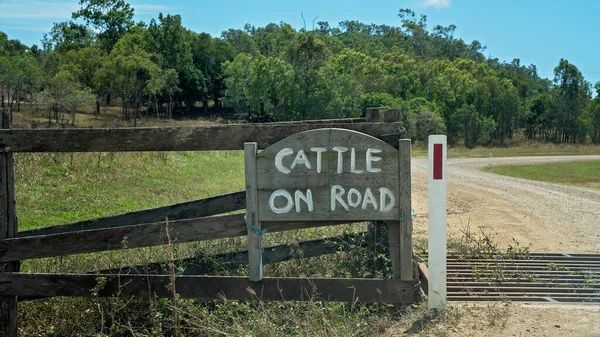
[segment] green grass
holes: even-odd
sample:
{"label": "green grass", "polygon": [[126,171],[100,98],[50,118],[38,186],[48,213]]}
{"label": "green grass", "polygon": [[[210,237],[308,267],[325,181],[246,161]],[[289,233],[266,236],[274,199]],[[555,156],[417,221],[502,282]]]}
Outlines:
{"label": "green grass", "polygon": [[528,179],[542,181],[593,188],[600,189],[600,162],[596,161],[584,161],[580,162],[558,163],[532,165],[504,166],[494,167],[490,169],[483,169],[487,172]]}
{"label": "green grass", "polygon": [[212,196],[244,189],[243,153],[238,151],[226,152],[196,153],[190,152],[150,153],[53,154],[19,154],[15,156],[17,210],[20,231],[100,217]]}

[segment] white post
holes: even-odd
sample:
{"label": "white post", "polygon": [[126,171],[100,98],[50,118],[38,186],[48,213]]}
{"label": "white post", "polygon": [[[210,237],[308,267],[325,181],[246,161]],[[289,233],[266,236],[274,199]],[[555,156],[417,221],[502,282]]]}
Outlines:
{"label": "white post", "polygon": [[447,151],[447,139],[445,135],[429,135],[428,164],[428,255],[429,286],[428,289],[428,305],[429,309],[436,309],[440,310],[444,308],[446,303],[446,193],[447,163],[446,165]]}
{"label": "white post", "polygon": [[492,168],[492,153],[489,153],[488,166],[488,168]]}

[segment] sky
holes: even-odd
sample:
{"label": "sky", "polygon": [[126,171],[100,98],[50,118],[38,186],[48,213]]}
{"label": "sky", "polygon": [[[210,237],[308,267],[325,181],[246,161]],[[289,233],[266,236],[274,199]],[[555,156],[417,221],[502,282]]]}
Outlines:
{"label": "sky", "polygon": [[[410,8],[418,14],[427,15],[429,29],[439,24],[445,26],[452,24],[457,26],[455,36],[469,42],[477,40],[487,47],[484,55],[509,62],[518,57],[524,65],[535,64],[541,77],[553,78],[553,71],[562,57],[576,65],[587,80],[593,83],[600,81],[600,20],[596,17],[600,10],[600,1],[594,0],[377,0],[255,0],[251,1],[233,0],[130,0],[130,4],[135,8],[135,20],[148,22],[160,13],[180,14],[185,27],[197,32],[206,32],[214,36],[220,36],[221,32],[230,28],[242,28],[247,23],[257,26],[263,26],[269,23],[287,22],[297,29],[304,27],[301,15],[306,19],[306,27],[311,30],[313,18],[317,21],[328,21],[332,27],[345,20],[357,20],[364,23],[399,25],[400,21],[397,16],[399,8]],[[79,7],[79,0],[0,0],[0,31],[7,33],[10,39],[17,39],[28,45],[39,44],[43,34],[50,31],[53,23],[67,20]]]}

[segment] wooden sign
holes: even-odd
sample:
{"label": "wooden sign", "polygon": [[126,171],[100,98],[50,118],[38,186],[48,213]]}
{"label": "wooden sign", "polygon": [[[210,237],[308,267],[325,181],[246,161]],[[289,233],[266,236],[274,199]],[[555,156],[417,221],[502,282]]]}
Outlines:
{"label": "wooden sign", "polygon": [[399,149],[369,135],[344,129],[328,128],[306,131],[293,135],[270,146],[260,153],[257,152],[257,143],[245,143],[246,206],[247,210],[246,217],[248,231],[249,273],[251,281],[260,281],[262,277],[262,260],[263,238],[266,231],[260,228],[263,222],[324,221],[363,221],[386,220],[390,242],[390,251],[394,278],[412,281],[412,231],[410,155],[410,139],[399,140]]}
{"label": "wooden sign", "polygon": [[258,216],[261,222],[270,221],[366,220],[396,220],[400,219],[398,187],[399,159],[398,150],[390,145],[371,136],[357,132],[343,129],[328,128],[302,132],[289,137],[267,148],[256,156],[256,192]]}

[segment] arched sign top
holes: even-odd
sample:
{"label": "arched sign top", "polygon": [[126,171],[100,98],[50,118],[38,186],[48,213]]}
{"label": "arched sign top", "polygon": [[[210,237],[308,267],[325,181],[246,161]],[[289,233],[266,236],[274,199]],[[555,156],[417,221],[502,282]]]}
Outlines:
{"label": "arched sign top", "polygon": [[354,131],[334,128],[326,128],[302,132],[291,136],[272,145],[256,155],[256,180],[258,217],[261,221],[303,221],[348,220],[356,221],[369,220],[399,220],[399,166],[398,149],[374,137]]}
{"label": "arched sign top", "polygon": [[336,128],[323,128],[321,129],[309,130],[292,135],[270,146],[262,151],[257,157],[276,155],[282,148],[296,147],[301,146],[304,148],[335,146],[340,145],[340,143],[348,144],[352,144],[355,150],[366,151],[368,147],[380,149],[391,155],[397,155],[398,151],[394,147],[383,141],[370,135],[351,130]]}

